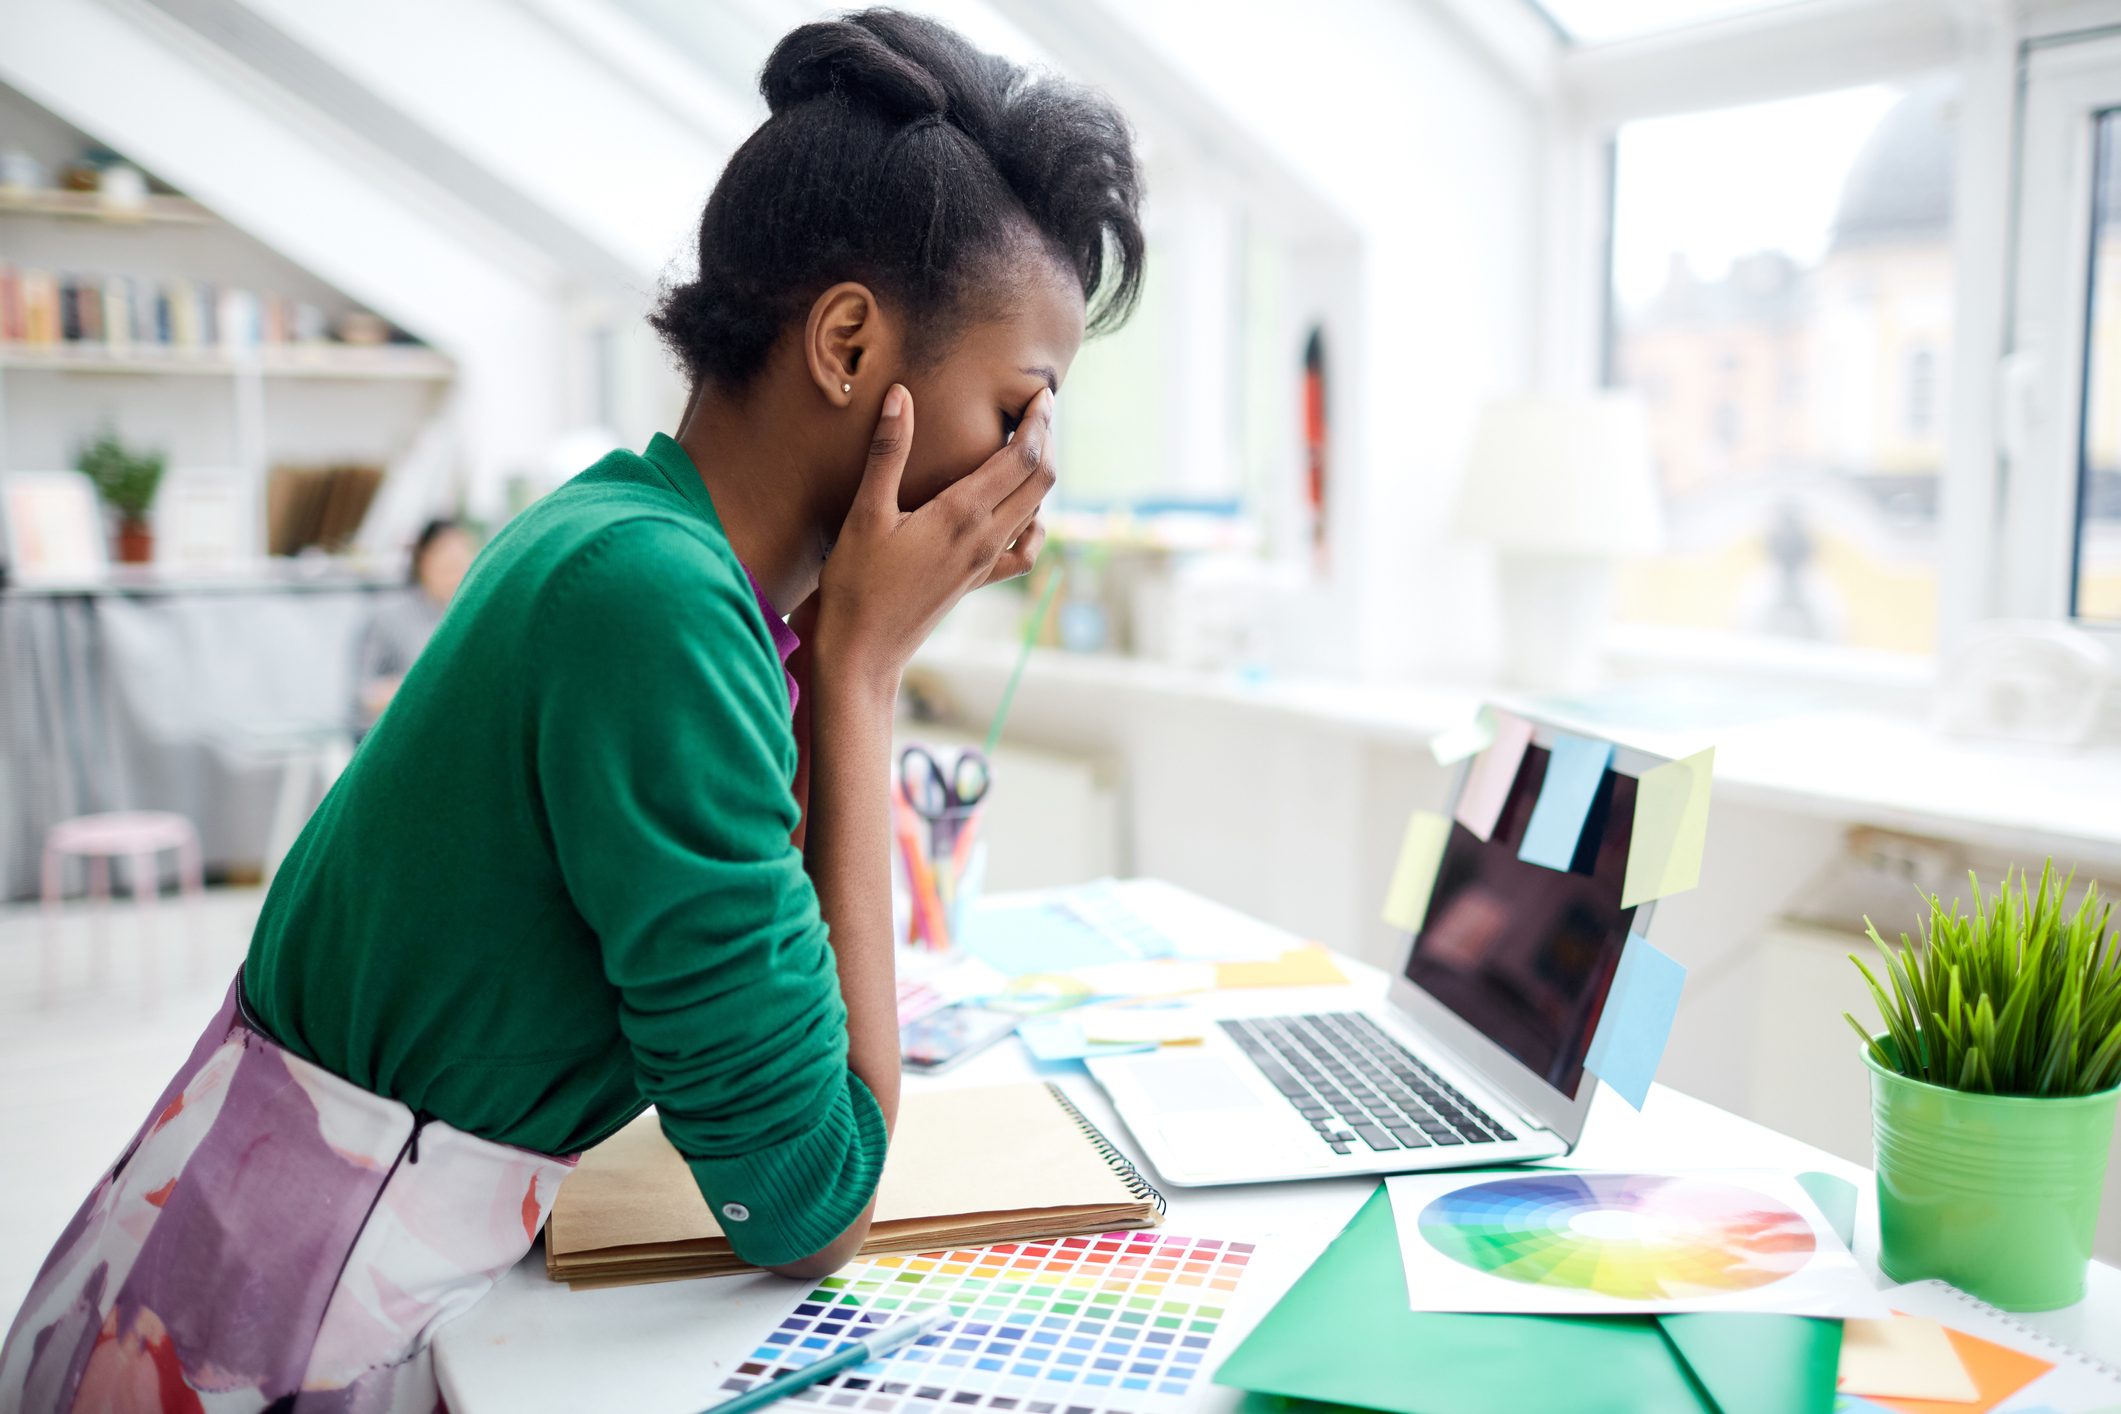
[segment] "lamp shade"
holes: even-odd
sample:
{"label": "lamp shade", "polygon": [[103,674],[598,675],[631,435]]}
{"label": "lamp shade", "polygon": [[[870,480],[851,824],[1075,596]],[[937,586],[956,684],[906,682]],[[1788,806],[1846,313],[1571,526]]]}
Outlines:
{"label": "lamp shade", "polygon": [[1544,554],[1619,557],[1653,552],[1662,541],[1663,523],[1652,467],[1647,411],[1637,395],[1616,391],[1577,395],[1518,396],[1493,401],[1483,409],[1451,519],[1456,536],[1510,550]]}

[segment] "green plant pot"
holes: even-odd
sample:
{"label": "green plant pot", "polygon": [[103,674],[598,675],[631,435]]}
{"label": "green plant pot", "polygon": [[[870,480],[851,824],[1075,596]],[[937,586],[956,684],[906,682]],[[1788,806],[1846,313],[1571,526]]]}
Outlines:
{"label": "green plant pot", "polygon": [[1862,1052],[1871,1076],[1876,1174],[1881,1230],[1880,1268],[1897,1283],[1937,1277],[2007,1311],[2040,1311],[2072,1304],[2083,1297],[2121,1086],[2081,1097],[2051,1098],[1970,1094],[1911,1079],[1882,1066],[1866,1047]]}

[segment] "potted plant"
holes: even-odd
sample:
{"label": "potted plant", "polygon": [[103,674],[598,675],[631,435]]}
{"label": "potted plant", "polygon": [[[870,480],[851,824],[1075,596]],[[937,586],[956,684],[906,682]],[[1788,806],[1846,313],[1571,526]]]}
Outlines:
{"label": "potted plant", "polygon": [[118,518],[116,559],[122,563],[145,563],[153,558],[153,537],[147,516],[165,470],[166,458],[160,451],[135,451],[128,448],[108,426],[78,455],[75,467],[89,478]]}
{"label": "potted plant", "polygon": [[1973,876],[1974,906],[1969,916],[1932,894],[1923,947],[1902,936],[1896,951],[1864,920],[1883,960],[1884,981],[1856,957],[1886,1027],[1876,1036],[1854,1019],[1871,1079],[1882,1270],[1896,1282],[1938,1277],[2006,1310],[2035,1311],[2071,1304],[2083,1294],[2121,1086],[2121,936],[2112,929],[2113,906],[2091,886],[2073,913],[2063,907],[2072,879],[2057,879],[2050,860],[2035,887],[2022,869],[1988,900]]}

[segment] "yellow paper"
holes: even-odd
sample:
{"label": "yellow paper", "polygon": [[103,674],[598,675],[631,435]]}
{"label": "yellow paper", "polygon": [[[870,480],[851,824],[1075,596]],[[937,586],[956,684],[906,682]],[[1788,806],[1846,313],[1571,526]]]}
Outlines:
{"label": "yellow paper", "polygon": [[1272,987],[1346,984],[1347,978],[1323,946],[1311,944],[1288,952],[1270,961],[1220,963],[1216,965],[1216,985],[1218,989],[1249,987]]}
{"label": "yellow paper", "polygon": [[1837,1386],[1841,1394],[1967,1403],[1977,1400],[1979,1390],[1956,1352],[1944,1328],[1934,1320],[1896,1313],[1887,1319],[1851,1319],[1844,1322]]}
{"label": "yellow paper", "polygon": [[1086,1042],[1133,1043],[1151,1042],[1163,1045],[1196,1045],[1205,1042],[1208,1021],[1196,1011],[1165,1009],[1094,1009],[1077,1015]]}
{"label": "yellow paper", "polygon": [[1697,886],[1706,839],[1713,767],[1714,748],[1646,771],[1637,782],[1632,831],[1620,905],[1625,909]]}
{"label": "yellow paper", "polygon": [[1417,811],[1409,818],[1383,912],[1384,922],[1404,931],[1415,932],[1421,927],[1450,830],[1450,821],[1430,811]]}

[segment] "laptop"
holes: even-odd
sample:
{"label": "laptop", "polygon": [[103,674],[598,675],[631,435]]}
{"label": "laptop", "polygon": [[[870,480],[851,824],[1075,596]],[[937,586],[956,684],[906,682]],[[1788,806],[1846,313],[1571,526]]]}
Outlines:
{"label": "laptop", "polygon": [[1198,1186],[1507,1164],[1565,1155],[1578,1141],[1597,1081],[1583,1069],[1626,938],[1647,929],[1654,905],[1620,906],[1638,776],[1666,758],[1620,747],[1600,781],[1567,873],[1523,861],[1517,855],[1547,767],[1555,728],[1539,721],[1490,839],[1483,841],[1454,817],[1470,765],[1460,767],[1451,788],[1449,836],[1421,928],[1407,940],[1383,1004],[1354,1009],[1266,1010],[1240,993],[1218,993],[1204,1002],[1215,1017],[1206,1045],[1090,1060],[1089,1069],[1158,1173],[1177,1186]]}

